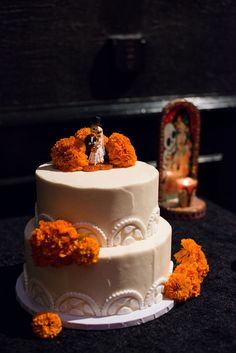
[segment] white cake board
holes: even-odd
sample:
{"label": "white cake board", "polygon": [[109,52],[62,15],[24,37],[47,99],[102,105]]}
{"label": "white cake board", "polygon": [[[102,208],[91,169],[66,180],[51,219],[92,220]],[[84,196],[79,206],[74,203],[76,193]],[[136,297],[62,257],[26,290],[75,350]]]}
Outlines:
{"label": "white cake board", "polygon": [[[161,302],[145,309],[135,311],[129,314],[122,315],[118,315],[102,317],[90,317],[86,318],[82,317],[78,317],[74,315],[70,315],[59,313],[63,326],[69,328],[84,330],[103,330],[123,328],[142,324],[155,319],[163,315],[173,308],[174,304],[174,301],[169,299],[163,299]],[[40,311],[45,310],[51,310],[32,301],[32,300],[27,294],[24,287],[23,274],[18,277],[16,284],[16,295],[17,299],[23,308],[31,314],[34,314]]]}

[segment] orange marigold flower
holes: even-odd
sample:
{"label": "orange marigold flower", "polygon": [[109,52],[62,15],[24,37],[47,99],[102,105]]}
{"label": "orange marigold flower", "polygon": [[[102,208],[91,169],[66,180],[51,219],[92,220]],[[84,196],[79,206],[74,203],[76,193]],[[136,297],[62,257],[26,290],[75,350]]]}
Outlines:
{"label": "orange marigold flower", "polygon": [[39,337],[43,339],[47,339],[49,338],[51,339],[55,337],[61,332],[62,328],[62,323],[60,318],[58,314],[53,312],[44,311],[36,313],[33,317],[32,322],[32,328],[34,333]]}
{"label": "orange marigold flower", "polygon": [[207,262],[207,260],[204,253],[201,248],[194,240],[189,238],[190,239],[182,239],[181,241],[182,249],[174,255],[175,259],[176,259],[177,263],[181,263],[183,264],[187,262],[188,263],[194,263],[196,267],[196,269],[199,275],[200,281],[202,281],[205,277],[209,271],[209,266]]}
{"label": "orange marigold flower", "polygon": [[164,292],[166,296],[170,298],[178,301],[182,301],[186,300],[191,297],[197,297],[200,293],[201,287],[201,283],[208,272],[209,268],[205,255],[198,244],[194,240],[190,239],[182,239],[181,243],[182,249],[174,255],[179,265],[177,265],[174,271],[165,284],[164,288]]}
{"label": "orange marigold flower", "polygon": [[86,237],[82,238],[73,225],[69,222],[63,220],[51,221],[42,221],[39,222],[39,227],[33,230],[31,240],[32,257],[36,266],[44,267],[47,266],[54,266],[69,265],[73,263],[82,264],[91,264],[97,262],[100,248],[98,241],[91,237]]}
{"label": "orange marigold flower", "polygon": [[91,237],[84,237],[83,239],[78,242],[77,243],[77,247],[73,255],[74,262],[78,264],[89,264],[96,263],[98,260],[99,252],[100,248],[99,244],[97,240]]}
{"label": "orange marigold flower", "polygon": [[128,137],[118,133],[113,133],[109,138],[106,147],[107,150],[110,163],[116,167],[126,167],[133,166],[137,160],[137,158],[134,147],[132,145]]}
{"label": "orange marigold flower", "polygon": [[89,127],[85,127],[80,129],[75,133],[75,138],[80,140],[84,142],[85,138],[90,134],[91,134],[91,129]]}
{"label": "orange marigold flower", "polygon": [[188,278],[190,279],[191,283],[190,282],[189,295],[191,297],[196,297],[200,295],[201,285],[199,277],[195,264],[191,264],[185,263],[187,264],[181,264],[176,267],[174,273],[178,273],[182,274]]}
{"label": "orange marigold flower", "polygon": [[191,279],[184,273],[176,273],[174,272],[169,278],[167,282],[165,283],[164,288],[164,295],[169,298],[178,301],[186,301],[191,295]]}
{"label": "orange marigold flower", "polygon": [[79,238],[79,235],[76,230],[71,223],[63,220],[59,220],[50,222],[42,221],[39,222],[39,227],[35,229],[32,233],[31,244],[32,252],[32,256],[36,265],[39,266],[56,266],[68,264],[72,263],[73,259],[72,258],[73,252],[76,248],[76,244]]}
{"label": "orange marigold flower", "polygon": [[88,159],[85,153],[85,144],[81,142],[76,141],[75,137],[71,136],[72,137],[61,139],[55,143],[51,150],[51,156],[53,163],[56,168],[65,172],[81,170],[83,166],[88,165]]}
{"label": "orange marigold flower", "polygon": [[193,239],[182,239],[181,241],[182,249],[175,254],[174,256],[178,263],[184,263],[196,258],[196,257],[199,252],[201,248]]}

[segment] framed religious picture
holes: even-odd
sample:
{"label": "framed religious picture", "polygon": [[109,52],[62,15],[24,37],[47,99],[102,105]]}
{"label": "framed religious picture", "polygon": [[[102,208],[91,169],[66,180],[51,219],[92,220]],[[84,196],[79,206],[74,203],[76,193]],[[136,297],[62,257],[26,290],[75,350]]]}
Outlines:
{"label": "framed religious picture", "polygon": [[190,102],[185,99],[177,99],[170,102],[164,107],[162,116],[160,132],[160,146],[158,166],[160,174],[160,204],[162,208],[172,214],[187,217],[190,213],[193,218],[201,217],[205,212],[205,203],[196,197],[196,193],[198,181],[198,161],[200,141],[200,114],[198,109]]}

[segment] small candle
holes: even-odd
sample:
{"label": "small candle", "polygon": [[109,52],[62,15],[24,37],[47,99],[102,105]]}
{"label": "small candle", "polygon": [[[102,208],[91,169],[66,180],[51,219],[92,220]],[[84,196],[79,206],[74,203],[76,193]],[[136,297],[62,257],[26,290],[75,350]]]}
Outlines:
{"label": "small candle", "polygon": [[166,184],[166,193],[168,194],[172,194],[176,193],[176,174],[173,172],[169,170],[167,171],[166,172],[165,182]]}
{"label": "small candle", "polygon": [[198,181],[195,179],[188,177],[184,178],[177,179],[177,184],[179,203],[180,207],[186,207],[190,206],[193,200],[195,193]]}

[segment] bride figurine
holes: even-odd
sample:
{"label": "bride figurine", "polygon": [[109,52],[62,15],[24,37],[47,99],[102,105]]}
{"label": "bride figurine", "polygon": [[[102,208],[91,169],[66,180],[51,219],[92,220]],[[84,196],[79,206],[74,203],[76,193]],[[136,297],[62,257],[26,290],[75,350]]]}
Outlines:
{"label": "bride figurine", "polygon": [[98,117],[96,117],[96,122],[92,123],[91,128],[91,132],[95,135],[96,139],[96,140],[94,143],[89,156],[89,163],[94,165],[102,163],[104,163],[105,150],[103,134],[103,130],[100,124],[100,118]]}

